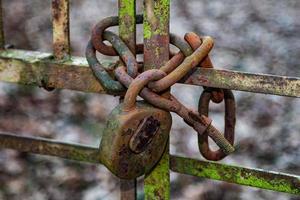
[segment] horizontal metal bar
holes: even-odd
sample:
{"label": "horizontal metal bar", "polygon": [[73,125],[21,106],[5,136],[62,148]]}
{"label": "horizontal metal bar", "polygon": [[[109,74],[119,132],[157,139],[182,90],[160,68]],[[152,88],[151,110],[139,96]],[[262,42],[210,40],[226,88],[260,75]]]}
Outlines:
{"label": "horizontal metal bar", "polygon": [[41,138],[36,138],[20,136],[7,133],[0,132],[0,148],[5,148],[17,150],[21,152],[25,152],[44,155],[60,157],[66,159],[79,161],[93,163],[100,163],[99,154],[99,150],[98,148],[81,145],[80,144],[64,143],[58,141]]}
{"label": "horizontal metal bar", "polygon": [[202,68],[195,71],[183,84],[200,85],[211,87],[227,89],[245,91],[257,93],[261,93],[277,95],[295,97],[300,97],[300,79],[295,77],[279,76],[263,74],[258,74],[234,71],[224,70],[219,70],[204,68]]}
{"label": "horizontal metal bar", "polygon": [[69,12],[69,0],[52,0],[52,12],[53,34],[53,48],[54,56],[57,60],[68,59],[70,55],[70,43]]}
{"label": "horizontal metal bar", "polygon": [[[51,54],[27,51],[19,50],[2,50],[0,53],[0,81],[44,87],[50,88],[67,89],[89,92],[106,93],[100,83],[96,80],[88,66],[85,58],[81,57],[73,57],[69,60],[64,62],[58,62],[54,60]],[[300,97],[300,78],[292,77],[278,76],[263,74],[258,74],[239,72],[227,70],[207,69],[197,69],[185,82],[185,84],[200,85],[211,87],[216,87],[229,89],[277,95],[295,97]],[[104,65],[110,73],[114,68],[114,63],[102,61]]]}
{"label": "horizontal metal bar", "polygon": [[[185,174],[206,178],[224,181],[232,183],[276,191],[294,194],[300,194],[300,176],[257,169],[234,166],[211,162],[203,161],[171,155],[170,158],[170,167],[172,171]],[[99,152],[98,148],[78,144],[68,143],[64,143],[54,140],[42,138],[36,138],[20,136],[8,133],[0,132],[0,149],[4,148],[17,150],[17,151],[37,154],[60,157],[61,158],[83,162],[100,164]]]}
{"label": "horizontal metal bar", "polygon": [[171,156],[170,161],[171,170],[175,172],[196,176],[206,178],[224,181],[232,183],[265,189],[293,194],[300,194],[300,176],[281,173],[269,171],[265,171],[260,169],[247,168],[236,166],[227,165],[213,162],[202,161],[193,159],[180,157],[176,156]]}

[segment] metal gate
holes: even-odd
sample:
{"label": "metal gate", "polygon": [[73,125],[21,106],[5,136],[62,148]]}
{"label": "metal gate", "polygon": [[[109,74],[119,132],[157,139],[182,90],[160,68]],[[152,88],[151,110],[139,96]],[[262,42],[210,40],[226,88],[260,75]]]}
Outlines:
{"label": "metal gate", "polygon": [[[0,45],[2,49],[0,53],[0,80],[5,82],[35,86],[47,89],[67,89],[87,92],[106,93],[105,89],[94,76],[85,58],[70,56],[69,19],[69,0],[52,0],[53,32],[53,53],[46,53],[4,48],[5,42],[3,31],[2,8],[0,14]],[[153,171],[145,177],[145,199],[170,199],[170,183],[169,170],[179,173],[254,187],[293,194],[300,194],[300,177],[295,175],[229,165],[181,157],[169,154],[167,147],[164,155]],[[197,68],[189,78],[185,80],[184,84],[194,85],[267,94],[300,98],[300,78],[250,73],[227,70]],[[68,144],[53,140],[22,137],[10,134],[0,134],[0,147],[15,149],[21,151],[56,156],[68,159],[93,163],[99,163],[96,155],[98,151],[97,147]],[[143,62],[146,70],[166,62],[169,58],[169,6],[170,0],[145,0],[145,4],[152,3],[153,14],[157,20],[155,29],[151,21],[153,16],[145,15],[144,26],[144,44],[147,48],[149,58]],[[126,42],[131,50],[135,51],[135,32],[136,28],[135,11],[135,0],[119,0],[119,31],[121,39]],[[135,199],[136,193],[136,180],[125,181],[121,180],[121,199]],[[115,63],[107,63],[105,67],[110,68]],[[154,47],[159,43],[160,53]]]}

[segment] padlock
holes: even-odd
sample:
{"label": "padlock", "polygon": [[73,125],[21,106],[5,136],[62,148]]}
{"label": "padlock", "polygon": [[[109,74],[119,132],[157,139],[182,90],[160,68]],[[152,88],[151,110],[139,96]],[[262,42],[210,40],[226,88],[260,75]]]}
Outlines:
{"label": "padlock", "polygon": [[149,172],[161,158],[166,147],[169,136],[170,129],[172,124],[172,119],[170,113],[152,106],[144,101],[136,101],[138,94],[148,82],[162,78],[165,74],[162,72],[157,72],[152,73],[148,71],[145,73],[140,74],[130,85],[125,95],[124,102],[118,105],[109,115],[105,130],[104,130],[99,150],[100,160],[110,171],[118,177],[124,179],[133,179]]}

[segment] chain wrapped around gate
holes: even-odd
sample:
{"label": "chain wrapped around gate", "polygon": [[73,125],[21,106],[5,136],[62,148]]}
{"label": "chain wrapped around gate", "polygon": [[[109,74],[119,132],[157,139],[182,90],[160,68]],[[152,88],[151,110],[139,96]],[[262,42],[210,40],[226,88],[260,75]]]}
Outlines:
{"label": "chain wrapped around gate", "polygon": [[[99,22],[93,29],[91,39],[88,43],[86,50],[86,58],[95,76],[100,82],[109,94],[118,94],[122,95],[126,93],[124,106],[128,107],[126,103],[129,99],[134,102],[138,94],[146,101],[145,110],[149,103],[153,108],[159,108],[169,112],[173,112],[177,114],[190,126],[197,132],[198,136],[199,149],[204,158],[217,161],[222,159],[227,155],[234,151],[235,101],[231,91],[214,88],[205,88],[199,101],[199,112],[189,109],[178,101],[171,93],[163,94],[162,92],[166,91],[173,85],[188,77],[196,67],[212,68],[213,66],[208,55],[214,44],[213,40],[210,36],[200,37],[194,33],[187,33],[184,40],[174,34],[170,34],[170,43],[180,50],[178,53],[171,53],[169,61],[158,69],[141,72],[140,67],[143,63],[138,63],[135,57],[123,41],[113,32],[106,30],[107,28],[118,25],[118,16],[106,18]],[[145,164],[147,160],[152,159],[152,164],[155,164],[160,158],[162,154],[145,153],[146,150],[136,152],[132,149],[133,141],[147,150],[147,145],[154,143],[154,138],[158,136],[152,132],[161,128],[159,127],[152,127],[148,124],[148,130],[140,129],[141,124],[145,123],[144,117],[138,120],[134,119],[126,123],[137,123],[131,129],[130,133],[128,133],[128,128],[119,128],[116,134],[111,128],[106,135],[116,135],[108,140],[104,137],[99,149],[105,149],[115,143],[114,148],[110,148],[109,152],[115,152],[116,154],[110,153],[111,157],[106,156],[106,166],[116,175],[122,178],[135,178],[144,173],[152,168],[145,169],[146,166],[153,166]],[[215,103],[219,103],[225,100],[225,135],[221,134],[212,124],[212,120],[208,116],[208,103],[210,99]],[[96,56],[96,52],[109,56],[119,56],[125,66],[117,62],[114,69],[109,73],[98,60]],[[122,109],[122,115],[109,120],[107,126],[114,124],[123,117],[131,116],[132,109]],[[132,158],[133,154],[143,159],[139,163],[139,173],[127,175],[137,166],[137,161]],[[208,142],[208,136],[218,145],[220,149],[216,151],[211,151]],[[136,53],[143,53],[143,44],[136,45]],[[138,24],[143,22],[143,17],[137,14],[136,21]],[[162,125],[162,120],[158,120],[157,117],[149,116],[158,123]],[[126,142],[122,144],[118,142],[122,137]],[[164,145],[161,145],[156,147],[164,150]],[[126,156],[120,156],[120,152],[125,152]],[[111,46],[104,44],[105,40],[109,42]],[[166,140],[168,136],[160,134]],[[134,152],[131,156],[127,156],[129,152]],[[129,136],[135,139],[124,139]],[[169,135],[168,131],[163,131],[163,133]],[[117,112],[120,113],[120,108],[117,108]],[[127,172],[121,172],[121,168]],[[144,107],[140,105],[140,110]],[[133,94],[129,91],[135,91]],[[115,109],[112,113],[116,113]],[[119,171],[115,170],[117,167]]]}

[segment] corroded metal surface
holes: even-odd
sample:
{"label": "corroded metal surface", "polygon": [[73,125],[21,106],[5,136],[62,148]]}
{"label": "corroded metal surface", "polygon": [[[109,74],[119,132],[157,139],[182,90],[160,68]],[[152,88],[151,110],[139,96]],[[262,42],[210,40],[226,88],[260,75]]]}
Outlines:
{"label": "corroded metal surface", "polygon": [[213,39],[210,37],[205,37],[204,39],[203,37],[203,42],[200,46],[200,47],[195,50],[190,56],[186,57],[182,63],[170,73],[165,77],[160,80],[159,80],[148,85],[153,91],[158,92],[166,90],[168,88],[179,81],[182,78],[192,69],[198,65],[208,54],[212,48],[214,43],[213,44]]}
{"label": "corroded metal surface", "polygon": [[[157,69],[161,66],[165,64],[169,59],[169,18],[170,0],[144,0],[144,13],[145,19],[143,24],[144,26],[144,71],[152,69]],[[156,167],[152,171],[152,172],[146,175],[144,181],[144,185],[145,199],[170,199],[170,183],[169,160],[169,141],[167,146],[164,150],[164,154],[162,158]]]}
{"label": "corroded metal surface", "polygon": [[[135,19],[136,11],[136,1],[134,0],[120,0],[118,1],[119,11],[119,35],[121,39],[125,42],[135,57],[136,53],[135,47],[136,43],[136,23]],[[124,200],[135,200],[137,197],[137,183],[136,179],[130,180],[122,180],[121,178],[120,182],[121,198],[119,199]],[[120,98],[120,103],[122,99],[123,98]],[[122,62],[121,58],[119,62]]]}
{"label": "corroded metal surface", "polygon": [[[106,93],[106,92],[98,81],[94,76],[92,72],[89,68],[86,59],[81,57],[72,57],[67,61],[58,63],[51,59],[51,54],[38,52],[19,50],[8,50],[0,51],[0,81],[35,86],[42,86],[39,84],[43,81],[46,86],[61,89],[69,89],[87,92]],[[217,69],[211,69],[197,68],[184,83],[185,84],[211,87],[260,93],[294,97],[300,98],[300,78],[280,76],[265,74],[259,74]],[[108,61],[103,63],[103,66],[111,73],[115,65],[116,64]]]}
{"label": "corroded metal surface", "polygon": [[122,40],[126,43],[132,53],[135,54],[136,42],[136,1],[134,0],[119,0],[119,27],[119,35]]}
{"label": "corroded metal surface", "polygon": [[226,89],[245,91],[257,93],[271,94],[285,96],[296,97],[300,98],[300,78],[294,77],[278,76],[274,75],[260,74],[251,73],[234,71],[226,70],[221,70],[207,69],[201,68],[203,69],[197,69],[183,84],[200,85],[210,87]]}
{"label": "corroded metal surface", "polygon": [[185,174],[206,178],[224,181],[237,184],[261,188],[276,191],[289,193],[294,194],[300,194],[300,176],[268,171],[260,170],[262,169],[247,168],[236,166],[222,164],[213,162],[209,162],[175,156],[171,156],[170,169],[175,172]]}
{"label": "corroded metal surface", "polygon": [[[189,109],[178,101],[172,94],[168,94],[167,98],[159,95],[153,92],[149,89],[145,87],[141,90],[140,95],[142,97],[148,102],[157,107],[163,109],[167,111],[176,113],[201,136],[208,128],[212,132],[208,134],[217,144],[223,150],[228,153],[232,152],[234,150],[230,143],[224,138],[224,136],[211,125],[211,120],[207,117],[205,115],[201,115],[197,112]],[[116,78],[124,85],[128,88],[134,80],[128,75],[123,67],[118,67],[115,71]],[[150,71],[158,73],[164,73],[160,70],[155,70],[153,69]]]}
{"label": "corroded metal surface", "polygon": [[[225,124],[224,135],[227,140],[232,145],[234,144],[234,140],[235,128],[236,117],[235,100],[233,94],[230,90],[224,90],[225,112]],[[209,134],[214,132],[215,131],[206,131],[208,132],[202,135],[198,135],[198,143],[199,149],[201,153],[206,159],[211,160],[217,161],[222,159],[227,156],[226,152],[224,152],[220,149],[216,151],[212,151],[209,146],[208,137]],[[203,115],[208,116],[209,108],[209,103],[212,98],[212,92],[207,89],[202,92],[202,93],[199,100],[198,108],[198,112]],[[208,126],[208,130],[211,128],[209,127]]]}
{"label": "corroded metal surface", "polygon": [[3,18],[3,11],[2,4],[2,0],[0,0],[0,49],[4,49],[5,41],[4,31]]}
{"label": "corroded metal surface", "polygon": [[69,143],[65,143],[58,141],[42,138],[36,138],[20,136],[1,132],[0,135],[0,148],[7,148],[17,150],[23,152],[33,153],[38,154],[45,155],[54,156],[66,159],[79,161],[93,163],[99,163],[98,148],[76,144]]}
{"label": "corroded metal surface", "polygon": [[[185,34],[185,40],[190,44],[193,49],[194,50],[195,50],[200,47],[203,41],[202,40],[196,33],[192,32]],[[213,90],[211,87],[212,93],[212,101],[216,103],[220,103],[224,98],[224,94],[222,90],[218,88],[214,88]],[[213,65],[210,59],[209,54],[207,57],[203,59],[203,60],[198,66],[198,67],[209,68],[213,68]]]}
{"label": "corroded metal surface", "polygon": [[[117,106],[108,117],[106,128],[104,130],[99,149],[100,160],[111,172],[120,178],[127,179],[131,179],[136,178],[146,173],[148,173],[159,160],[164,150],[164,148],[168,139],[171,126],[171,118],[170,113],[154,107],[144,102],[137,102],[135,106],[129,111],[123,110],[124,104]],[[144,118],[150,117],[151,116],[160,122],[160,126],[158,132],[153,137],[151,142],[145,147],[144,151],[137,153],[130,149],[129,143],[135,132]]]}
{"label": "corroded metal surface", "polygon": [[68,59],[70,55],[70,38],[69,17],[69,0],[52,0],[52,8],[53,36],[53,50],[55,58],[58,60]]}

